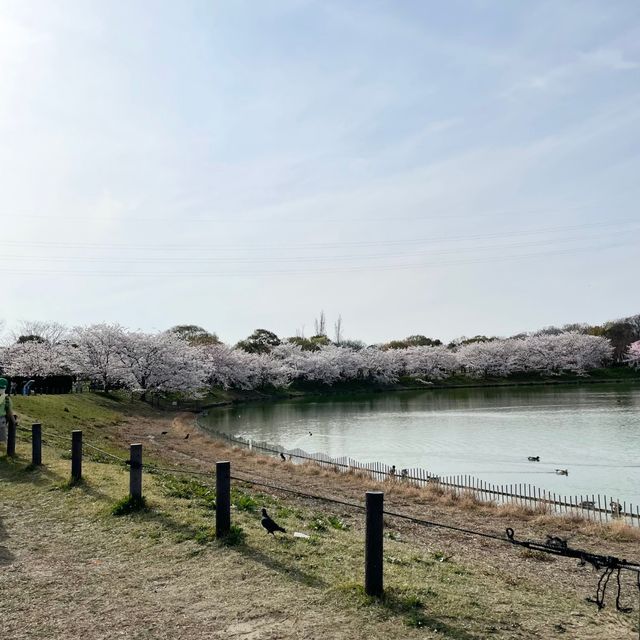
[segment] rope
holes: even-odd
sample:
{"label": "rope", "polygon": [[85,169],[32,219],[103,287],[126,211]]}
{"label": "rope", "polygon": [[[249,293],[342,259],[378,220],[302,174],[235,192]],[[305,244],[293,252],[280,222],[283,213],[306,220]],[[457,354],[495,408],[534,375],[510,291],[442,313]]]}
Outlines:
{"label": "rope", "polygon": [[[633,610],[632,607],[623,607],[620,605],[621,587],[621,583],[620,578],[621,570],[622,569],[618,568],[616,577],[617,581],[616,607],[617,610],[623,613],[629,613]],[[640,577],[640,571],[637,575]]]}
{"label": "rope", "polygon": [[364,510],[365,506],[360,504],[352,503],[332,498],[305,493],[300,491],[286,488],[274,485],[232,475],[230,479],[241,481],[250,484],[297,495],[305,498],[314,499],[349,507]]}
{"label": "rope", "polygon": [[108,452],[96,446],[89,443],[83,442],[83,447],[86,447],[96,451],[103,455],[107,457],[115,460],[123,464],[129,463],[127,462],[129,461],[117,455]]}
{"label": "rope", "polygon": [[492,539],[502,542],[508,542],[505,538],[494,534],[490,534],[460,527],[426,520],[395,512],[384,510],[383,513],[390,516],[404,519],[423,526],[433,527],[446,529],[469,535]]}
{"label": "rope", "polygon": [[[180,473],[192,475],[213,476],[212,472],[208,472],[195,470],[176,468],[168,468],[158,467],[153,465],[143,464],[142,468],[152,473],[156,472],[165,473]],[[131,464],[130,460],[126,460],[125,463],[129,465]]]}
{"label": "rope", "polygon": [[[640,563],[632,562],[612,556],[606,556],[572,548],[567,545],[567,541],[555,536],[548,535],[545,542],[516,539],[514,530],[510,527],[506,529],[506,537],[484,532],[428,520],[393,511],[383,510],[384,515],[409,521],[420,526],[439,528],[459,533],[498,541],[554,555],[578,559],[581,565],[588,563],[597,569],[605,568],[598,581],[595,599],[587,598],[588,601],[593,602],[601,609],[605,606],[605,593],[612,574],[616,572],[617,591],[616,596],[616,610],[627,614],[633,609],[626,607],[620,605],[621,589],[621,570],[632,571],[636,573],[637,584],[640,598]],[[291,494],[310,499],[318,500],[360,510],[366,510],[364,505],[292,489],[250,478],[232,475],[231,479],[252,485]],[[174,474],[179,473],[212,477],[212,472],[192,469],[168,468],[142,463],[141,467],[149,472]],[[123,464],[131,466],[131,462],[87,442],[83,445]],[[55,434],[46,435],[69,443],[68,440]],[[29,429],[18,427],[19,431],[30,432]],[[640,600],[639,602],[639,624],[640,622]]]}

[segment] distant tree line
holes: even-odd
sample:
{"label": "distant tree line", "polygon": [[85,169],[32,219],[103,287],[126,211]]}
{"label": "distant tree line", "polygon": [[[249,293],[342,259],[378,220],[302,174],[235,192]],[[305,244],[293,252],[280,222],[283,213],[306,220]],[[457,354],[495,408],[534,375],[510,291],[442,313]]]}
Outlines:
{"label": "distant tree line", "polygon": [[561,328],[549,327],[537,332],[504,338],[481,336],[462,338],[445,345],[439,340],[417,335],[379,345],[366,345],[362,342],[342,338],[341,326],[336,330],[338,340],[329,340],[323,314],[315,328],[319,332],[308,338],[302,335],[281,339],[272,331],[259,329],[233,347],[223,344],[215,334],[195,325],[178,325],[164,332],[150,333],[128,330],[118,325],[101,324],[70,329],[56,323],[23,323],[22,331],[0,350],[0,373],[15,379],[59,380],[64,377],[87,382],[100,389],[127,388],[145,395],[150,392],[202,392],[213,386],[244,389],[283,388],[297,382],[330,385],[354,381],[390,385],[406,377],[425,384],[458,375],[477,377],[503,377],[519,373],[559,374],[569,372],[580,374],[614,363],[640,368],[640,315],[596,326],[586,325],[567,325]]}

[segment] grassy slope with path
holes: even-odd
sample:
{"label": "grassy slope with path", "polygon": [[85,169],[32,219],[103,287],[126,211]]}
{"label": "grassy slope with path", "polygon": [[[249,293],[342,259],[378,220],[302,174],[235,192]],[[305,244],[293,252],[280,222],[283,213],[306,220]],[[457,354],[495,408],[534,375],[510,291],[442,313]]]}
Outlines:
{"label": "grassy slope with path", "polygon": [[[596,575],[570,561],[544,559],[512,549],[395,521],[388,522],[385,544],[385,576],[389,597],[384,603],[370,601],[362,595],[362,514],[346,509],[235,483],[233,520],[247,536],[242,544],[226,548],[213,541],[212,479],[145,473],[144,488],[150,510],[125,517],[111,516],[111,508],[127,491],[127,472],[120,466],[87,460],[84,466],[85,484],[70,489],[67,482],[69,465],[64,448],[44,447],[44,469],[28,470],[29,442],[20,441],[15,462],[0,457],[0,592],[0,618],[6,638],[108,637],[147,638],[479,638],[619,638],[634,637],[632,618],[607,609],[599,613],[583,599],[593,591]],[[338,478],[315,468],[306,469],[226,448],[196,431],[189,417],[158,416],[141,404],[91,394],[18,399],[15,407],[23,425],[38,419],[46,432],[65,434],[81,426],[86,439],[119,454],[133,438],[145,442],[145,455],[165,464],[211,467],[212,461],[226,456],[243,475],[352,500],[361,495],[367,484],[362,478]],[[493,527],[491,510],[388,486],[389,505],[400,511],[428,512],[431,518],[478,527]],[[258,513],[263,504],[287,530],[306,532],[310,539],[269,538],[260,527]],[[630,542],[611,541],[611,551],[634,557],[639,545],[632,537]],[[541,535],[533,516],[523,516],[516,529]],[[595,543],[586,532],[575,534],[581,544]]]}

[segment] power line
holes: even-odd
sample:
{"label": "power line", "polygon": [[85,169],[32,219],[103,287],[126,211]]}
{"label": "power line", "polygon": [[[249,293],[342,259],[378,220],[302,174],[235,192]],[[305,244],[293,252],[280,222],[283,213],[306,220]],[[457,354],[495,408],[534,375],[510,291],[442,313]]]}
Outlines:
{"label": "power line", "polygon": [[[306,202],[316,203],[310,197],[300,201],[286,202],[283,207],[295,213],[282,213],[282,205],[278,204],[263,206],[259,209],[264,214],[251,217],[243,217],[241,211],[226,211],[216,215],[205,213],[194,213],[188,214],[183,211],[173,216],[127,216],[116,217],[105,215],[68,215],[16,212],[2,212],[0,216],[25,219],[79,222],[96,221],[123,223],[141,222],[148,223],[174,223],[183,224],[185,216],[193,223],[224,223],[230,218],[245,223],[270,223],[281,222],[287,224],[309,222],[309,218],[300,218],[297,213]],[[608,200],[604,202],[587,202],[526,209],[510,208],[475,211],[471,212],[474,218],[480,218],[508,216],[537,215],[557,214],[558,212],[577,211],[601,208],[609,209],[613,206],[620,207],[620,202]],[[333,221],[361,223],[395,221],[426,221],[468,217],[471,213],[440,209],[435,211],[429,210],[427,214],[418,214],[409,216],[397,215],[382,216],[366,215],[360,217],[322,216],[322,222]],[[615,194],[622,195],[635,192],[638,188],[634,186],[626,189],[616,189]],[[422,207],[427,207],[427,203],[422,203]]]}
{"label": "power line", "polygon": [[[489,245],[479,245],[433,249],[414,252],[362,254],[353,253],[338,255],[311,256],[306,255],[240,258],[242,257],[175,257],[115,258],[108,256],[97,257],[93,255],[88,256],[80,255],[4,254],[3,259],[8,260],[17,260],[33,262],[89,262],[116,264],[201,264],[250,264],[328,262],[352,260],[372,260],[456,254],[467,252],[498,250],[504,250],[523,247],[549,247],[550,243],[569,243],[592,238],[572,238],[543,239],[525,242],[513,242]],[[628,234],[629,230],[617,230],[609,233],[620,234]],[[569,247],[563,249],[559,246],[558,250],[580,249],[580,247]]]}
{"label": "power line", "polygon": [[529,229],[514,230],[491,233],[444,235],[425,238],[410,238],[399,240],[366,240],[323,242],[307,242],[294,245],[267,245],[263,243],[251,245],[246,243],[236,244],[201,244],[185,243],[181,246],[175,242],[168,244],[139,244],[55,241],[29,241],[1,240],[0,245],[21,247],[30,246],[72,248],[117,249],[138,251],[159,251],[165,253],[185,250],[190,252],[199,251],[249,251],[257,249],[269,249],[281,251],[316,248],[334,248],[352,246],[404,246],[416,244],[432,244],[450,240],[458,241],[463,240],[491,239],[544,234],[585,229],[599,229],[617,226],[638,225],[638,219],[631,218],[622,220]]}
{"label": "power line", "polygon": [[486,264],[516,260],[564,255],[575,255],[590,251],[611,249],[629,246],[637,247],[637,241],[631,239],[626,242],[611,243],[603,245],[569,249],[562,249],[512,255],[491,256],[482,258],[476,258],[431,262],[420,262],[399,264],[361,265],[357,265],[333,268],[285,269],[262,269],[254,271],[180,271],[152,272],[112,271],[63,270],[46,268],[34,269],[4,268],[4,272],[19,275],[61,275],[79,277],[99,276],[114,278],[126,277],[172,278],[231,277],[250,277],[280,275],[334,274],[379,271],[390,271],[448,267],[475,264]]}

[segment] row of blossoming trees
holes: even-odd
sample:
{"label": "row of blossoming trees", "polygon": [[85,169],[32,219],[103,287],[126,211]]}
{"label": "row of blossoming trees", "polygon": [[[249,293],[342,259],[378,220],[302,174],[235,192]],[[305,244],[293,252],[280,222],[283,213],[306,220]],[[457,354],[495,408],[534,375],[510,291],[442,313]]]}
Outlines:
{"label": "row of blossoming trees", "polygon": [[[175,332],[148,333],[129,331],[117,325],[100,324],[76,329],[51,339],[28,339],[0,349],[0,369],[4,375],[26,378],[65,375],[94,382],[102,389],[122,387],[143,392],[198,392],[212,386],[250,390],[268,387],[283,388],[295,382],[303,382],[330,385],[351,381],[392,384],[405,376],[427,383],[462,374],[475,377],[503,377],[514,373],[535,372],[548,375],[566,372],[583,373],[611,362],[612,346],[607,338],[567,331],[558,335],[538,335],[470,343],[453,348],[442,346],[413,346],[402,349],[387,349],[376,346],[361,349],[331,344],[319,345],[316,350],[305,350],[293,342],[279,343],[263,353],[251,353],[239,348],[218,343],[194,344]],[[640,341],[631,345],[626,360],[630,365],[640,368]]]}

